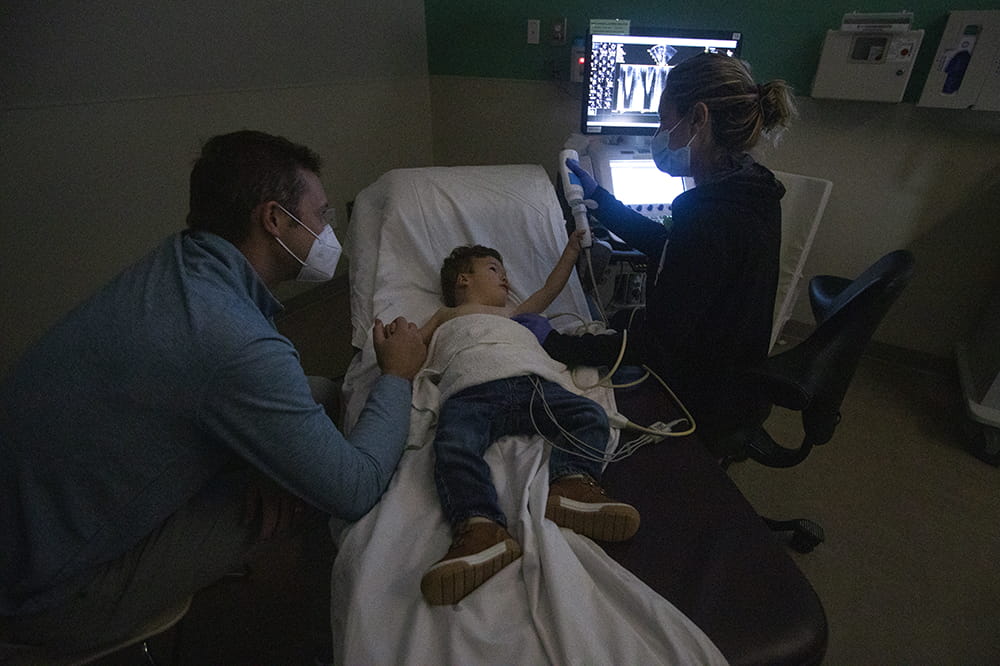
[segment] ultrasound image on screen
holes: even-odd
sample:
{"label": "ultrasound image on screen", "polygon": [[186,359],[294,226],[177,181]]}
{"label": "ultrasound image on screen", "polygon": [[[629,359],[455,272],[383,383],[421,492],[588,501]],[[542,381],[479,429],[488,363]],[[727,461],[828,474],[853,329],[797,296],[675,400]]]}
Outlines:
{"label": "ultrasound image on screen", "polygon": [[584,132],[603,132],[606,128],[632,129],[641,134],[651,134],[658,124],[658,104],[670,70],[685,59],[706,51],[719,52],[734,56],[739,44],[738,38],[723,40],[717,36],[701,38],[623,35],[591,35],[589,55],[589,73],[585,95]]}

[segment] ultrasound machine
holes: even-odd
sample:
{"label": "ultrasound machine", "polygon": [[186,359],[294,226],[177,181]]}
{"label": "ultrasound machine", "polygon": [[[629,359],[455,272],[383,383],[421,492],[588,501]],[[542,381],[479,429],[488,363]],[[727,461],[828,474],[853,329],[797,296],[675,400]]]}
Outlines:
{"label": "ultrasound machine", "polygon": [[[658,104],[670,70],[685,59],[706,51],[738,57],[742,46],[742,33],[725,30],[693,30],[656,27],[632,27],[627,34],[602,34],[596,31],[588,35],[585,50],[585,71],[581,110],[581,134],[570,137],[565,146],[579,152],[581,165],[592,173],[597,181],[621,201],[643,215],[669,226],[672,200],[694,184],[692,179],[671,176],[658,170],[650,154],[650,140],[659,127]],[[610,314],[617,310],[642,305],[645,300],[646,258],[606,230],[597,228],[595,238],[612,250],[602,270],[594,269],[599,299]]]}

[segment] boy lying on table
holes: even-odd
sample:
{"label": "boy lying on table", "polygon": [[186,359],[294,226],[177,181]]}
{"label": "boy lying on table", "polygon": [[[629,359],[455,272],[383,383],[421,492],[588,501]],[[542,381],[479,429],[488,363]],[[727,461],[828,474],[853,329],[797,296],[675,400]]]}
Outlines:
{"label": "boy lying on table", "polygon": [[[422,577],[421,590],[427,602],[436,605],[456,603],[521,555],[521,546],[506,529],[506,517],[501,509],[484,454],[491,444],[505,435],[542,435],[552,446],[549,461],[550,489],[544,516],[557,524],[593,539],[618,542],[633,537],[641,520],[635,507],[612,500],[598,484],[602,466],[600,458],[609,440],[609,425],[603,406],[563,386],[559,373],[565,367],[551,359],[540,346],[552,328],[540,313],[554,301],[568,281],[580,251],[581,232],[574,233],[544,286],[519,305],[508,304],[509,287],[501,255],[496,250],[478,245],[457,247],[443,263],[440,275],[444,304],[420,330],[428,344],[440,325],[466,315],[497,315],[504,319],[490,324],[490,333],[504,336],[503,348],[515,350],[511,357],[496,357],[498,345],[469,340],[456,342],[436,340],[437,346],[448,345],[460,350],[462,371],[455,371],[452,355],[439,383],[442,399],[434,441],[435,481],[442,508],[455,534],[450,550]],[[455,334],[449,327],[439,337]]]}

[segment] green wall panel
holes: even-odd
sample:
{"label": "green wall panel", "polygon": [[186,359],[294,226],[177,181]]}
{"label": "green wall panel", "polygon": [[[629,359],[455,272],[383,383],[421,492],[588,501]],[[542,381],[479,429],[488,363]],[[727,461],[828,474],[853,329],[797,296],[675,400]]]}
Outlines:
{"label": "green wall panel", "polygon": [[[927,75],[950,9],[997,9],[999,0],[966,0],[954,5],[944,0],[907,0],[905,7],[881,4],[839,4],[816,0],[795,2],[788,0],[753,1],[709,0],[675,2],[636,0],[613,3],[592,1],[538,0],[425,0],[429,74],[537,80],[557,79],[568,80],[570,45],[574,36],[584,36],[591,18],[629,18],[633,25],[738,30],[745,34],[743,57],[750,62],[759,81],[780,77],[790,82],[799,94],[809,94],[826,30],[839,28],[843,14],[851,11],[870,12],[913,11],[915,28],[926,30],[905,100],[914,102]],[[549,38],[553,19],[566,17],[569,37],[566,45],[552,45]],[[539,45],[526,44],[527,20],[541,20],[541,36]]]}

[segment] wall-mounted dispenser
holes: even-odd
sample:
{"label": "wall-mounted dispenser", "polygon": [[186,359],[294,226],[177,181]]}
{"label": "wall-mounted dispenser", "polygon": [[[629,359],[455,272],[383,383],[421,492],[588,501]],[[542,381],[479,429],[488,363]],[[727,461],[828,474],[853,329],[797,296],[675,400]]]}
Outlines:
{"label": "wall-mounted dispenser", "polygon": [[951,11],[931,69],[918,102],[919,106],[950,108],[966,108],[982,110],[1000,110],[1000,10]]}
{"label": "wall-mounted dispenser", "polygon": [[827,31],[820,60],[813,83],[812,97],[884,102],[900,102],[904,93],[925,31],[912,29],[912,12],[870,14],[853,12],[845,15],[840,29]]}

